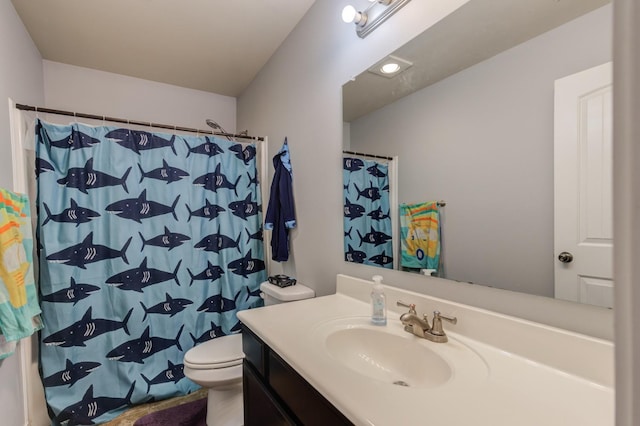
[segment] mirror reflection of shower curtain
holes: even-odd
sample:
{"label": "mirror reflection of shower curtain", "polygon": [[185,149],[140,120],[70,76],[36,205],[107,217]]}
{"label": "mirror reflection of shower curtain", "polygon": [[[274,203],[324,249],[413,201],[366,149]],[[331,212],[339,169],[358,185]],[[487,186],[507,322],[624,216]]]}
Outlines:
{"label": "mirror reflection of shower curtain", "polygon": [[345,261],[392,269],[393,265],[392,221],[391,216],[389,182],[389,165],[380,162],[354,157],[343,157],[344,249]]}

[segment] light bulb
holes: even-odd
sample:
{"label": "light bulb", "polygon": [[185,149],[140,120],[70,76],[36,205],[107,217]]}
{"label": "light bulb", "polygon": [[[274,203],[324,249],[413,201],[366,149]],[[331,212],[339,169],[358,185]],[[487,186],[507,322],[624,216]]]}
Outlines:
{"label": "light bulb", "polygon": [[391,74],[397,72],[400,68],[399,64],[395,63],[385,63],[380,69],[381,72],[387,74]]}
{"label": "light bulb", "polygon": [[348,6],[345,6],[342,12],[342,20],[346,23],[350,23],[354,22],[355,19],[358,12],[356,11],[355,7],[351,5],[346,5]]}

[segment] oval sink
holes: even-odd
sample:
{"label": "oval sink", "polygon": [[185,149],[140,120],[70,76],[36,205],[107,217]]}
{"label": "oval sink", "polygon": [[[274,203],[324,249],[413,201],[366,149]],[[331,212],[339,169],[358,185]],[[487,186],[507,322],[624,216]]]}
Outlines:
{"label": "oval sink", "polygon": [[413,340],[386,332],[382,329],[364,328],[347,328],[329,333],[325,342],[327,350],[331,356],[345,366],[361,374],[377,380],[402,386],[417,387],[436,387],[445,383],[452,377],[452,371],[449,365],[442,357],[423,345],[416,344]]}
{"label": "oval sink", "polygon": [[406,332],[399,320],[389,319],[387,326],[375,326],[370,323],[370,318],[357,316],[340,318],[318,324],[308,335],[308,343],[320,354],[324,354],[335,366],[357,374],[360,378],[384,383],[390,385],[398,385],[398,389],[415,388],[429,389],[444,386],[464,387],[485,380],[488,376],[489,370],[487,364],[479,354],[467,344],[450,335],[448,343],[434,343],[418,337]]}

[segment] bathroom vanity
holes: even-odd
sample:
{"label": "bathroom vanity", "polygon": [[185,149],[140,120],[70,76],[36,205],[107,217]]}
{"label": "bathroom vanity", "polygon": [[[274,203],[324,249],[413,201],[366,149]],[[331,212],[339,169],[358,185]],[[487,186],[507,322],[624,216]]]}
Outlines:
{"label": "bathroom vanity", "polygon": [[[392,287],[384,287],[388,303],[388,325],[371,326],[369,297],[372,282],[339,275],[336,294],[297,302],[244,311],[237,314],[243,323],[245,424],[365,425],[434,424],[461,425],[475,424],[508,425],[585,425],[604,426],[614,424],[613,359],[613,343]],[[398,319],[407,309],[395,306],[397,300],[415,304],[418,314],[440,311],[445,315],[458,317],[457,325],[445,324],[448,343],[435,343],[408,333]]]}
{"label": "bathroom vanity", "polygon": [[245,425],[294,425],[298,424],[313,425],[352,425],[343,415],[275,352],[244,325],[242,333],[245,358],[243,369],[244,416]]}

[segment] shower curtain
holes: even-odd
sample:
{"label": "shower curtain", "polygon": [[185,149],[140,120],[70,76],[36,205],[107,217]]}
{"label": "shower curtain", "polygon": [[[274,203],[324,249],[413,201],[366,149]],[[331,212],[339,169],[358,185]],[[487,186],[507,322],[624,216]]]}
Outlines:
{"label": "shower curtain", "polygon": [[388,165],[374,161],[361,159],[356,157],[343,157],[344,213],[344,243],[345,261],[359,263],[392,269],[393,267],[392,227],[390,214]]}
{"label": "shower curtain", "polygon": [[69,424],[92,424],[110,420],[128,405],[189,393],[199,387],[184,376],[183,353],[198,343],[240,330],[236,311],[260,305],[259,284],[266,278],[261,229],[261,203],[254,147],[211,137],[181,136],[102,126],[97,128],[79,124],[60,126],[38,121],[36,125],[39,224],[38,229],[41,302],[45,326],[41,334],[41,374],[53,424],[69,420]]}

